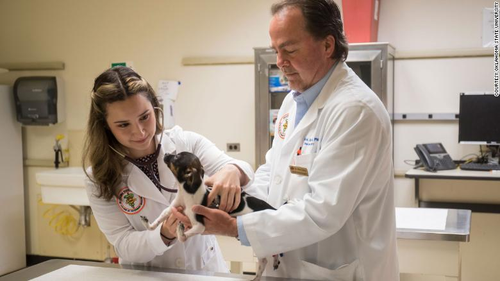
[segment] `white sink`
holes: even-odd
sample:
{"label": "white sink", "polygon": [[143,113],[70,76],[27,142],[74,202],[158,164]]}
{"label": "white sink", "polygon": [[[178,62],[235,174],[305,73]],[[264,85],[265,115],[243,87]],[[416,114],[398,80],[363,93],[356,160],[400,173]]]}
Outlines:
{"label": "white sink", "polygon": [[84,185],[85,174],[82,167],[69,167],[67,168],[63,168],[50,170],[36,173],[36,181],[41,187],[42,199],[43,203],[52,204],[79,205],[80,206],[90,206]]}

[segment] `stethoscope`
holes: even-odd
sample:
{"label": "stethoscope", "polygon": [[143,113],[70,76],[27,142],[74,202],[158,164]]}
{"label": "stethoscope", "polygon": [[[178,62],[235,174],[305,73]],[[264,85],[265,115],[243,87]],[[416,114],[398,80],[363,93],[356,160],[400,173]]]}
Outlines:
{"label": "stethoscope", "polygon": [[[152,174],[152,178],[150,178],[155,185],[168,192],[175,193],[177,193],[178,189],[174,189],[168,188],[162,185],[154,172],[153,165],[156,162],[161,149],[163,136],[163,131],[161,133],[160,140],[158,144],[157,148],[152,157],[146,162],[141,162],[137,161],[126,155],[125,155],[114,148],[110,145],[108,146],[119,155],[129,162],[138,167],[144,167],[149,170],[150,170]],[[162,123],[161,128],[163,129],[163,113],[162,109],[158,107],[154,107],[154,109],[158,109],[162,114]]]}

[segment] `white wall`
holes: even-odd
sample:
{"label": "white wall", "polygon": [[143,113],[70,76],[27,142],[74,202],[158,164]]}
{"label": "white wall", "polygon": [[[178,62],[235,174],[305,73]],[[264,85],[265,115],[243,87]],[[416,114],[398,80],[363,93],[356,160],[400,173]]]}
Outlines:
{"label": "white wall", "polygon": [[386,41],[390,42],[400,50],[408,51],[471,48],[481,48],[482,24],[482,14],[483,8],[493,8],[493,1],[485,0],[441,0],[437,1],[427,0],[408,0],[404,1],[396,0],[382,0],[380,8],[379,37],[379,41]]}
{"label": "white wall", "polygon": [[26,266],[26,251],[25,211],[23,206],[25,201],[23,179],[22,150],[21,140],[22,138],[21,127],[15,120],[16,116],[12,92],[12,88],[4,85],[0,85],[0,120],[2,120],[0,127],[2,134],[0,134],[0,154],[3,160],[0,164],[0,188],[1,192],[0,203],[3,211],[0,217],[0,276],[20,269]]}

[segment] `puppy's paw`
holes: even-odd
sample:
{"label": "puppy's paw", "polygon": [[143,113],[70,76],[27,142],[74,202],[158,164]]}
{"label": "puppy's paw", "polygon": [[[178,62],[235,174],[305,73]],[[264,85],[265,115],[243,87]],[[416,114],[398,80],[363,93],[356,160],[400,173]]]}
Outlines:
{"label": "puppy's paw", "polygon": [[185,234],[185,225],[181,222],[179,222],[176,230],[177,238],[180,242],[185,242],[187,240],[187,236]]}
{"label": "puppy's paw", "polygon": [[273,264],[273,269],[276,270],[279,268],[280,262],[278,259],[276,263],[275,261]]}
{"label": "puppy's paw", "polygon": [[184,236],[185,228],[184,224],[181,222],[179,222],[177,226],[176,231],[177,237],[179,237]]}
{"label": "puppy's paw", "polygon": [[278,269],[280,264],[279,255],[273,255],[273,269],[276,270]]}
{"label": "puppy's paw", "polygon": [[179,236],[177,237],[180,242],[185,242],[187,240],[187,236],[185,235],[181,235],[183,236]]}

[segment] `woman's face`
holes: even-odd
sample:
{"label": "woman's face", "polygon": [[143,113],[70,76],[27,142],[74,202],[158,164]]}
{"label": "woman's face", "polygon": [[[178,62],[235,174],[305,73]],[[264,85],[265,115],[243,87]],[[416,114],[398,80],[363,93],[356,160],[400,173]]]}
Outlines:
{"label": "woman's face", "polygon": [[133,158],[139,158],[155,152],[155,144],[153,140],[156,129],[156,120],[153,107],[150,101],[144,95],[139,93],[132,96],[123,101],[119,101],[108,104],[106,109],[107,115],[106,119],[108,126],[118,142],[129,149],[129,156]]}

